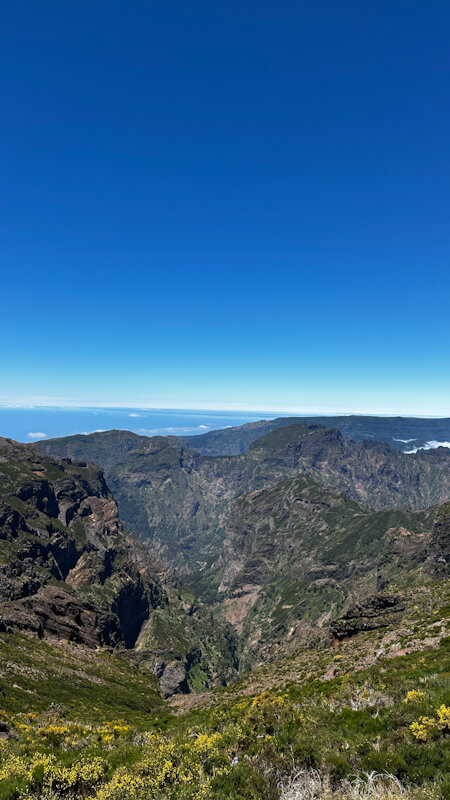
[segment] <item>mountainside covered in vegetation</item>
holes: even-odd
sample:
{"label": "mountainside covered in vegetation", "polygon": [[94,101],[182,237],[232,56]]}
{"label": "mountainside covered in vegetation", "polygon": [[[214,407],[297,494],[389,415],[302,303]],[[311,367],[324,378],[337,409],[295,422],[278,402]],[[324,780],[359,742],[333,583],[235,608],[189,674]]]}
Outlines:
{"label": "mountainside covered in vegetation", "polygon": [[450,450],[443,448],[407,455],[379,442],[356,442],[345,439],[338,430],[302,423],[279,426],[252,442],[245,453],[232,456],[203,456],[177,437],[143,437],[124,431],[113,431],[44,441],[39,444],[43,451],[57,457],[81,458],[104,467],[107,481],[117,500],[121,517],[128,529],[135,531],[144,542],[168,564],[186,573],[203,568],[216,559],[224,539],[230,505],[234,499],[251,490],[257,490],[299,473],[307,473],[317,481],[344,490],[352,499],[376,509],[391,508],[420,509],[445,502],[450,496]]}
{"label": "mountainside covered in vegetation", "polygon": [[241,634],[241,669],[263,662],[281,652],[287,653],[301,644],[308,646],[334,638],[340,639],[366,629],[386,627],[393,619],[400,620],[408,606],[414,605],[417,587],[421,588],[441,570],[447,572],[449,557],[442,542],[447,540],[450,518],[449,504],[437,509],[411,512],[399,510],[373,511],[360,506],[343,493],[317,483],[309,477],[303,475],[277,483],[269,488],[248,494],[236,501],[229,518],[223,549],[214,571],[220,581],[217,597],[223,615]]}
{"label": "mountainside covered in vegetation", "polygon": [[124,656],[62,642],[40,641],[20,633],[0,633],[0,686],[2,705],[0,720],[0,795],[3,800],[35,800],[86,797],[96,800],[228,800],[337,800],[446,800],[450,797],[448,736],[450,732],[450,654],[448,589],[445,603],[445,580],[428,585],[402,620],[380,630],[364,631],[334,644],[299,649],[290,656],[249,673],[237,684],[198,695],[180,696],[170,707],[157,693],[155,679],[130,664]]}
{"label": "mountainside covered in vegetation", "polygon": [[450,418],[440,418],[382,417],[357,415],[344,415],[342,416],[287,417],[260,421],[186,437],[189,444],[204,455],[235,455],[245,452],[252,442],[274,429],[302,422],[312,425],[321,425],[328,428],[337,428],[346,438],[356,441],[370,440],[387,443],[395,449],[406,452],[425,446],[431,442],[434,447],[439,442],[448,444],[450,440]]}

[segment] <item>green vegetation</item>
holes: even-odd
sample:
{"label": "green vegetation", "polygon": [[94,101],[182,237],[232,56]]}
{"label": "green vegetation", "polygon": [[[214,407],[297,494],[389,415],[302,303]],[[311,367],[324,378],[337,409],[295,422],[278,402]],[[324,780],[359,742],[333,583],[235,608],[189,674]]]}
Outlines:
{"label": "green vegetation", "polygon": [[419,446],[430,440],[445,441],[450,440],[450,419],[425,419],[415,418],[362,416],[350,415],[330,417],[300,417],[280,418],[245,424],[241,426],[212,431],[204,434],[187,437],[189,444],[204,455],[233,455],[245,452],[254,441],[274,429],[304,422],[315,426],[319,425],[328,428],[337,428],[346,438],[356,441],[370,440],[387,443],[398,450],[408,450],[414,445]]}
{"label": "green vegetation", "polygon": [[[320,781],[321,791],[312,797],[327,798],[327,790],[345,798],[355,774],[361,776],[361,792],[365,774],[388,774],[394,778],[376,779],[378,798],[389,785],[393,791],[400,781],[412,798],[449,798],[450,751],[448,745],[450,710],[450,638],[442,641],[440,647],[382,661],[369,668],[326,680],[291,680],[282,690],[271,688],[250,690],[249,680],[205,696],[204,707],[173,716],[156,692],[154,679],[138,670],[123,656],[91,652],[62,643],[50,644],[14,634],[0,635],[3,653],[0,721],[19,737],[0,744],[0,797],[4,800],[50,797],[54,800],[75,796],[109,800],[164,798],[221,800],[229,797],[238,800],[274,799],[288,795],[289,780],[300,773],[299,781]],[[276,683],[278,670],[275,664],[265,670],[265,684]],[[297,654],[296,659],[309,658],[309,669],[325,654]],[[343,651],[330,656],[337,665],[350,656],[343,645]],[[288,675],[292,660],[283,666]]]}
{"label": "green vegetation", "polygon": [[[186,576],[203,570],[217,560],[228,528],[228,519],[240,497],[295,475],[306,473],[318,483],[337,488],[362,505],[381,510],[394,508],[423,509],[447,501],[450,472],[450,451],[422,451],[414,455],[407,455],[379,441],[357,442],[345,439],[338,431],[287,418],[189,438],[189,444],[177,437],[143,437],[124,431],[111,431],[39,442],[39,448],[56,457],[80,458],[84,461],[93,461],[105,469],[106,480],[117,501],[121,518],[129,531],[133,531],[166,563]],[[348,537],[346,551],[351,552],[352,540]],[[218,442],[221,455],[212,455]],[[213,597],[206,586],[208,602]],[[371,541],[368,529],[365,544]]]}
{"label": "green vegetation", "polygon": [[[170,562],[178,551],[182,567],[190,566],[191,589],[149,555],[143,545],[123,530],[112,495],[98,467],[44,457],[37,448],[0,440],[0,800],[197,800],[401,800],[450,800],[450,659],[448,569],[450,558],[450,504],[426,510],[370,509],[331,485],[339,480],[373,491],[380,505],[404,492],[412,473],[401,473],[403,454],[387,455],[383,445],[352,450],[337,433],[300,425],[283,425],[252,444],[245,456],[202,457],[175,437],[147,439],[122,432],[97,435],[99,451],[123,508],[145,526],[144,534]],[[68,458],[96,453],[91,436],[67,440]],[[373,455],[385,466],[387,479],[373,483]],[[444,480],[426,461],[425,479]]]}

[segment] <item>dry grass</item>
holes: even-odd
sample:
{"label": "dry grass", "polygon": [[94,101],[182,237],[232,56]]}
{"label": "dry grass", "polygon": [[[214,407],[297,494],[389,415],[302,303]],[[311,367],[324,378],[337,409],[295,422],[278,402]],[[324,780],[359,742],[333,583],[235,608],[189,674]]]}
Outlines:
{"label": "dry grass", "polygon": [[329,779],[315,770],[301,770],[280,787],[281,791],[280,800],[406,800],[410,798],[417,800],[423,800],[437,798],[436,794],[425,789],[408,789],[394,776],[387,773],[370,772],[359,775],[352,780],[342,781],[339,786],[332,789]]}

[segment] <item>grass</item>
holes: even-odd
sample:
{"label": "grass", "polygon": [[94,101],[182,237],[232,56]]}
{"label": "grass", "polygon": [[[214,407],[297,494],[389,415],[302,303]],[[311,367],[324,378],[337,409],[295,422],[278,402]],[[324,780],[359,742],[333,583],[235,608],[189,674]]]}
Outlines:
{"label": "grass", "polygon": [[134,668],[127,655],[111,654],[104,650],[93,651],[67,643],[53,643],[18,633],[0,634],[0,706],[5,713],[15,715],[25,711],[39,714],[47,712],[53,703],[62,706],[65,714],[72,719],[91,723],[109,720],[125,714],[132,723],[140,727],[147,723],[149,715],[156,716],[164,708],[154,675],[145,674]]}
{"label": "grass", "polygon": [[[138,670],[125,655],[86,650],[72,645],[37,640],[21,634],[1,634],[0,641],[1,655],[0,717],[19,734],[19,740],[1,745],[0,799],[44,798],[52,781],[52,800],[72,796],[76,784],[78,795],[103,800],[179,799],[294,800],[396,800],[405,797],[421,800],[449,800],[450,754],[447,729],[437,727],[427,740],[417,739],[411,726],[424,717],[438,719],[437,709],[450,708],[450,638],[444,639],[439,647],[383,660],[369,668],[349,672],[350,660],[361,646],[358,640],[342,644],[338,652],[321,650],[300,653],[284,663],[262,667],[267,689],[257,687],[257,672],[236,684],[208,694],[208,705],[176,716],[160,697],[153,677]],[[332,679],[318,679],[329,658],[342,670]],[[310,660],[302,678],[297,670],[299,658]],[[285,685],[281,690],[277,685],[280,669],[285,670]]]}

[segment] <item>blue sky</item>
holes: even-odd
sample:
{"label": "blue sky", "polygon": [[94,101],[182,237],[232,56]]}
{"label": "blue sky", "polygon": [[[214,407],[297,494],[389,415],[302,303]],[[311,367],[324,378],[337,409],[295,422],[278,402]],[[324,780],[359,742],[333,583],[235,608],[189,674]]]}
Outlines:
{"label": "blue sky", "polygon": [[19,1],[3,5],[0,32],[0,62],[3,77],[0,136],[2,182],[0,224],[1,301],[0,403],[115,405],[184,408],[384,412],[450,414],[449,214],[450,202],[450,6],[444,2],[294,2],[162,3],[87,0]]}

